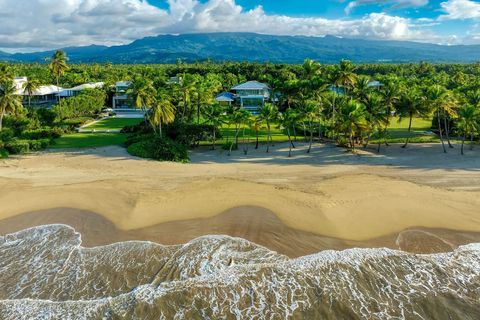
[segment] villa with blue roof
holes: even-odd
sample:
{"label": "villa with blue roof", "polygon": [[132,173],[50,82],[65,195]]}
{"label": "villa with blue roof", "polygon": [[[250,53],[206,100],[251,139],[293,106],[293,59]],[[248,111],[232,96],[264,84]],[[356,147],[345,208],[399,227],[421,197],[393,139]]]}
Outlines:
{"label": "villa with blue roof", "polygon": [[221,104],[225,105],[229,105],[236,104],[252,113],[258,113],[260,108],[264,106],[266,102],[270,100],[271,96],[271,91],[270,87],[266,84],[261,83],[257,81],[249,81],[238,85],[231,88],[231,92],[223,92],[216,96],[215,100]]}

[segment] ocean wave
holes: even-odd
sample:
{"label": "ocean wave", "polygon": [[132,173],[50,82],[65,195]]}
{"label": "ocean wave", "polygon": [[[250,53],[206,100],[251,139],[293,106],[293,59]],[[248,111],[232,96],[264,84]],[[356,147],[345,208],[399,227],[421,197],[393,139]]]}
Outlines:
{"label": "ocean wave", "polygon": [[149,242],[132,241],[92,248],[82,248],[81,235],[68,226],[62,224],[37,227],[0,237],[0,319],[267,319],[480,319],[480,244],[465,245],[450,253],[423,255],[413,254],[387,249],[353,249],[342,251],[323,251],[313,255],[292,259],[245,240],[226,236],[205,236],[181,245],[165,246]]}

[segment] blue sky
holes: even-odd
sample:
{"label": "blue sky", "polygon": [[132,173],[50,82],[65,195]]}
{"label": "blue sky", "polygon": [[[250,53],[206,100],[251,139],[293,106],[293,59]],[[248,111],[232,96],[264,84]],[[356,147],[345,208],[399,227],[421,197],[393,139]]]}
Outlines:
{"label": "blue sky", "polygon": [[342,37],[385,40],[403,40],[444,44],[480,44],[480,0],[287,0],[62,0],[62,6],[58,6],[59,0],[0,0],[0,50],[12,52],[94,44],[113,45],[128,43],[136,39],[151,35],[208,32],[254,32],[268,34],[317,36],[334,35]]}

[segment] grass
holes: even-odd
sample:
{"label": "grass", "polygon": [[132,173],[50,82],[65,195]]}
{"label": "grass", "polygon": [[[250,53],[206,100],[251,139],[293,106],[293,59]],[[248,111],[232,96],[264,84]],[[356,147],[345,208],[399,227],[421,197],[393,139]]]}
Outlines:
{"label": "grass", "polygon": [[[388,131],[388,136],[387,141],[390,143],[401,143],[405,142],[406,138],[410,136],[410,143],[423,143],[438,142],[439,138],[434,134],[428,133],[431,131],[432,119],[414,118],[412,121],[412,125],[411,132],[408,132],[409,121],[408,117],[399,122],[399,117],[395,117],[391,119],[390,125]],[[374,143],[378,141],[374,136],[371,142]]]}
{"label": "grass", "polygon": [[135,125],[144,120],[140,118],[109,118],[86,126],[85,128],[99,130],[119,130],[126,126]]}
{"label": "grass", "polygon": [[102,147],[116,145],[123,145],[127,137],[127,135],[119,133],[76,133],[64,135],[55,140],[55,144],[51,147],[54,149],[82,148]]}

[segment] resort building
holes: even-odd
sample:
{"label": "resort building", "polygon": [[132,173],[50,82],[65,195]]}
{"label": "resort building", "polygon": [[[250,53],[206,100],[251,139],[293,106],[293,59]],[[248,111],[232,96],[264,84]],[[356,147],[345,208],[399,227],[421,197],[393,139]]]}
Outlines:
{"label": "resort building", "polygon": [[58,95],[61,98],[65,98],[72,97],[77,95],[82,91],[88,89],[100,89],[104,87],[104,83],[102,82],[90,82],[72,88],[66,89],[62,89]]}
{"label": "resort building", "polygon": [[131,81],[120,81],[116,83],[115,88],[115,93],[112,100],[112,107],[114,111],[132,111],[134,108],[132,99],[131,99],[127,93],[128,90],[132,83]]}
{"label": "resort building", "polygon": [[261,83],[257,81],[248,81],[248,82],[240,84],[231,88],[231,92],[224,92],[216,96],[215,100],[221,104],[225,104],[230,105],[234,103],[247,110],[254,114],[259,112],[259,109],[265,105],[265,102],[270,101],[271,97],[271,90],[269,86],[265,84]]}

